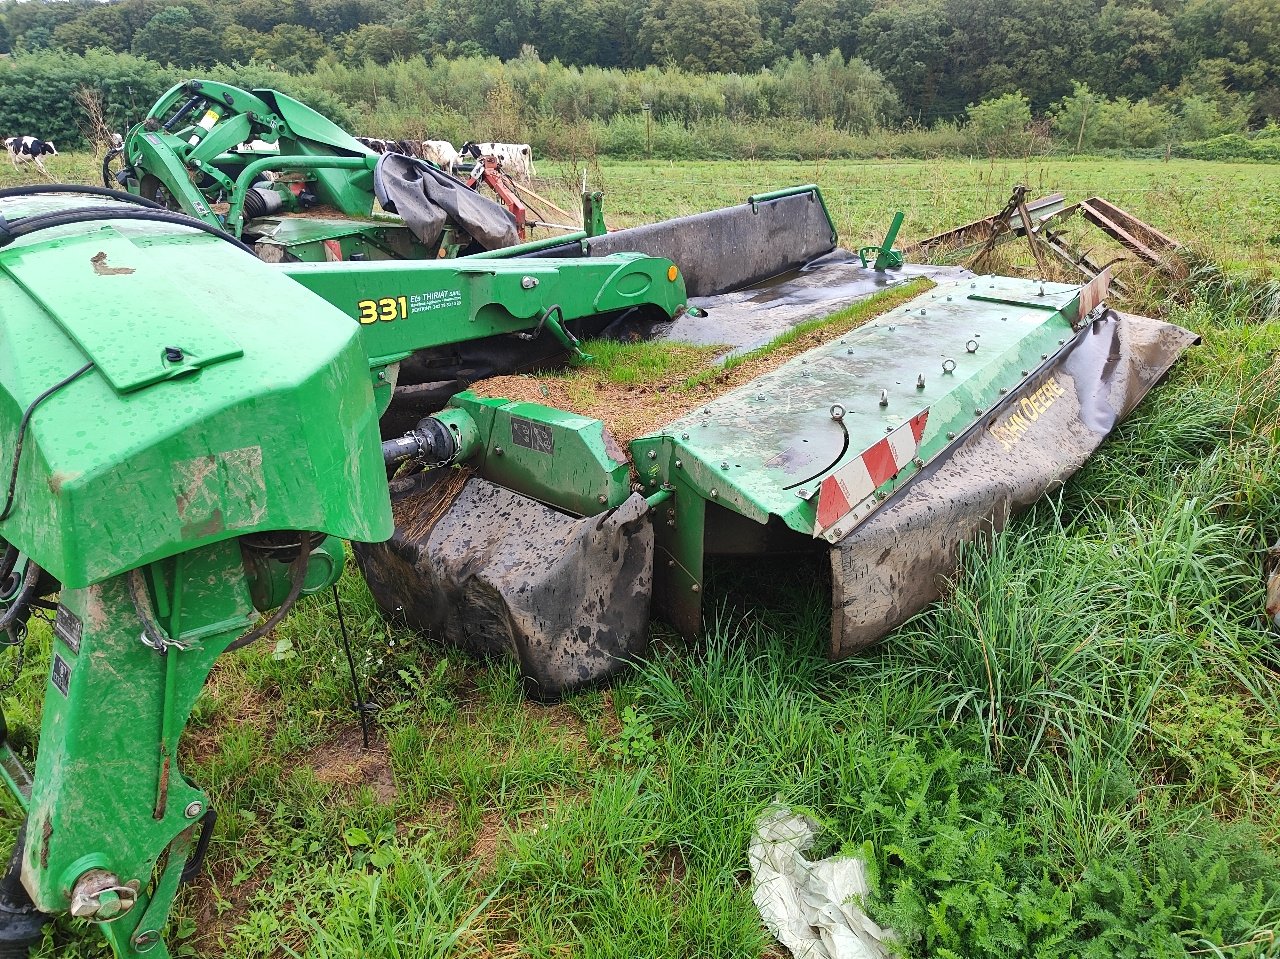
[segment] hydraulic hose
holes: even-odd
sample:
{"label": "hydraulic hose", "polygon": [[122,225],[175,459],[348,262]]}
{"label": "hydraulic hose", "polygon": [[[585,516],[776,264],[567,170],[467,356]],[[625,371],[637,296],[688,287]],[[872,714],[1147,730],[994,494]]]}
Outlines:
{"label": "hydraulic hose", "polygon": [[64,225],[102,220],[127,220],[165,223],[192,228],[212,235],[232,244],[250,255],[254,255],[253,250],[239,239],[218,228],[186,215],[158,209],[118,209],[111,207],[85,207],[85,208],[34,215],[7,223],[0,221],[0,248],[15,240],[38,231]]}
{"label": "hydraulic hose", "polygon": [[47,194],[68,194],[104,197],[147,208],[163,210],[159,204],[144,197],[111,188],[72,184],[34,184],[0,189],[0,200],[9,198]]}

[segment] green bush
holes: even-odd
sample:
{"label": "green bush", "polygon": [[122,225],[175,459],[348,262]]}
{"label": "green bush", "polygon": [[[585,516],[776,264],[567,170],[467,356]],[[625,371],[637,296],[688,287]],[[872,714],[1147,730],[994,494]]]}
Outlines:
{"label": "green bush", "polygon": [[120,131],[142,117],[153,102],[167,89],[182,78],[178,72],[129,54],[94,50],[82,57],[47,52],[24,55],[0,65],[0,130],[5,135],[38,135],[65,149],[80,145],[83,141],[81,130],[82,114],[75,98],[76,91],[86,86],[101,92],[108,123]]}
{"label": "green bush", "polygon": [[967,132],[974,151],[980,154],[994,156],[1019,155],[1028,151],[1031,146],[1030,130],[1032,118],[1029,100],[1020,93],[1012,93],[977,104],[970,104],[967,109]]}
{"label": "green bush", "polygon": [[1280,126],[1270,124],[1252,136],[1240,133],[1231,133],[1200,142],[1185,143],[1174,147],[1172,152],[1175,156],[1205,160],[1249,160],[1265,162],[1280,162]]}

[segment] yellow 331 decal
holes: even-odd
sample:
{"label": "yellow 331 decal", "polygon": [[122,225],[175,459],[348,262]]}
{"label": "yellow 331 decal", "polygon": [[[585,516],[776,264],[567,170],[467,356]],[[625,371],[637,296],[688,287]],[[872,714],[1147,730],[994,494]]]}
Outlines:
{"label": "yellow 331 decal", "polygon": [[367,325],[380,321],[392,321],[405,318],[407,314],[407,299],[404,295],[399,297],[386,297],[378,299],[366,299],[358,301],[357,306],[359,323]]}

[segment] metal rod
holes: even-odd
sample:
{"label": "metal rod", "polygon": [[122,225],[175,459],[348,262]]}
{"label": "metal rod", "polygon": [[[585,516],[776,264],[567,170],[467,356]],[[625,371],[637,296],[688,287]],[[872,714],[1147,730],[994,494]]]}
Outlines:
{"label": "metal rod", "polygon": [[467,256],[462,260],[510,258],[572,243],[589,238],[589,234],[581,229],[566,236],[550,237],[496,250],[487,251]]}

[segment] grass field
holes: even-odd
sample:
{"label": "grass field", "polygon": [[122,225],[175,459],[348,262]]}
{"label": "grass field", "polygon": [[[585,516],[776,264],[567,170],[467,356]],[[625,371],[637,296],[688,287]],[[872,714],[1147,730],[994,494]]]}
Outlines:
{"label": "grass field", "polygon": [[[1100,193],[1190,243],[1208,262],[1161,298],[1167,315],[1205,338],[1064,490],[1009,527],[986,556],[972,555],[948,600],[922,613],[869,655],[826,663],[827,599],[821,584],[783,569],[716,569],[706,638],[689,648],[656,626],[657,654],[626,682],[549,708],[526,703],[511,665],[473,663],[383,621],[354,571],[340,584],[362,675],[379,707],[375,748],[361,751],[330,599],[306,600],[270,642],[224,658],[197,708],[184,750],[186,775],[209,789],[221,817],[204,875],[182,895],[170,939],[178,955],[233,957],[745,957],[781,954],[760,925],[747,882],[746,844],[756,817],[777,798],[806,809],[827,828],[819,853],[864,851],[874,880],[871,914],[900,933],[902,955],[946,959],[1013,957],[1271,956],[1280,952],[1280,655],[1263,614],[1261,565],[1266,546],[1280,534],[1280,176],[1275,168],[1221,163],[1034,163],[604,164],[598,170],[616,224],[696,211],[780,185],[815,180],[823,186],[848,247],[878,239],[894,208],[907,210],[907,239],[998,209],[1017,180],[1076,199]],[[19,680],[3,701],[17,743],[34,744],[50,636],[36,624]],[[105,955],[90,927],[61,923],[40,956]],[[87,159],[55,158],[56,175],[94,179]],[[4,805],[3,828],[17,828],[17,807]]]}

